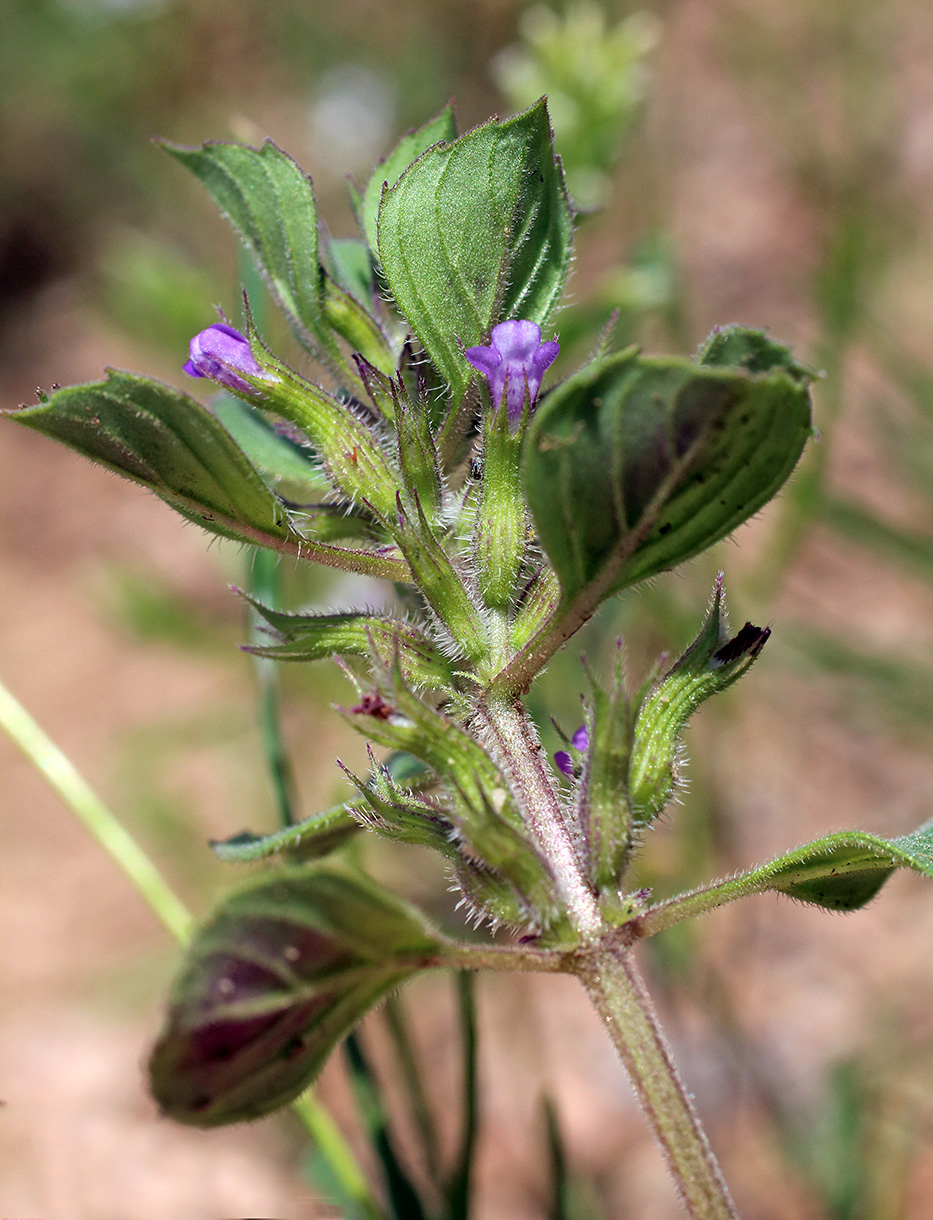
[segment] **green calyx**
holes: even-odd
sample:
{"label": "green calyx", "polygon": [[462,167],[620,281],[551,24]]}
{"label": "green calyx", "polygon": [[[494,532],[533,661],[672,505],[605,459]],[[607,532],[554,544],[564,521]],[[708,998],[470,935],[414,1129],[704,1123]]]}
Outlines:
{"label": "green calyx", "polygon": [[629,799],[633,818],[637,824],[649,823],[663,811],[679,782],[677,763],[682,731],[693,712],[707,699],[731,686],[751,667],[770,635],[770,629],[756,627],[747,622],[734,638],[729,635],[720,576],[716,585],[708,615],[698,636],[675,664],[641,699],[633,725],[633,744],[628,781]]}

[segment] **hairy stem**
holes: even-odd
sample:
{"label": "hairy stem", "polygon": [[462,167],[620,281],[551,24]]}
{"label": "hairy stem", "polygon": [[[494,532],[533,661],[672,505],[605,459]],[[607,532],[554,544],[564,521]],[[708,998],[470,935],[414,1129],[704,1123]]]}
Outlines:
{"label": "hairy stem", "polygon": [[670,1170],[682,1202],[693,1220],[738,1220],[738,1216],[706,1136],[674,1064],[647,993],[635,969],[631,955],[606,926],[596,896],[588,884],[578,849],[532,723],[518,701],[487,699],[478,704],[475,723],[509,780],[521,810],[555,876],[567,912],[584,943],[573,960],[567,959],[562,966],[580,975],[592,1002],[604,1020]]}
{"label": "hairy stem", "polygon": [[603,1019],[670,1170],[687,1213],[694,1220],[738,1220],[738,1214],[699,1119],[677,1071],[647,993],[629,951],[611,946],[598,948],[588,955],[580,974],[591,1000]]}
{"label": "hairy stem", "polygon": [[518,701],[489,699],[478,705],[475,721],[494,757],[508,778],[526,822],[551,868],[568,914],[580,934],[588,940],[598,935],[602,925],[597,899],[587,881],[574,839],[560,804],[551,775],[542,758],[543,751],[534,726]]}

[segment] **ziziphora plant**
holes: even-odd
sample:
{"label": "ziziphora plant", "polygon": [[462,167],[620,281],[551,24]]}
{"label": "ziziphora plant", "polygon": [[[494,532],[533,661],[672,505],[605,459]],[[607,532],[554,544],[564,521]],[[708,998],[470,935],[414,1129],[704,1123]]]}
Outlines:
{"label": "ziziphora plant", "polygon": [[[551,764],[522,700],[538,674],[608,598],[685,562],[730,533],[771,499],[791,473],[811,432],[808,370],[765,334],[733,326],[716,331],[693,359],[600,350],[580,369],[543,391],[559,343],[546,337],[570,264],[574,220],[543,101],[522,114],[457,135],[451,108],[403,138],[353,199],[363,239],[331,240],[319,224],[311,181],[274,143],[164,147],[199,178],[236,228],[303,347],[319,361],[326,389],[267,348],[246,304],[242,332],[221,320],[193,338],[186,373],[215,383],[245,407],[221,412],[157,381],[111,370],[104,382],[63,388],[11,416],[152,490],[189,520],[223,537],[387,582],[387,600],[405,610],[286,613],[253,601],[269,635],[254,651],[284,661],[339,660],[358,694],[339,714],[371,743],[369,774],[346,773],[356,793],[349,802],[270,835],[242,835],[215,848],[230,861],[276,858],[273,866],[233,891],[197,931],[178,975],[150,1066],[152,1093],[168,1116],[201,1127],[252,1119],[284,1105],[306,1088],[336,1044],[376,1002],[418,972],[439,968],[553,971],[577,974],[606,1024],[691,1216],[716,1219],[737,1214],[632,960],[640,940],[727,902],[770,889],[836,911],[864,905],[898,866],[933,875],[933,823],[893,841],[856,831],[831,835],[736,876],[658,902],[630,880],[640,842],[676,793],[682,731],[695,708],[747,672],[770,634],[750,624],[730,636],[719,582],[697,637],[680,658],[635,690],[626,687],[620,658],[608,676],[585,673],[584,722]],[[470,914],[497,937],[449,935],[340,857],[340,847],[361,829],[440,852]]]}

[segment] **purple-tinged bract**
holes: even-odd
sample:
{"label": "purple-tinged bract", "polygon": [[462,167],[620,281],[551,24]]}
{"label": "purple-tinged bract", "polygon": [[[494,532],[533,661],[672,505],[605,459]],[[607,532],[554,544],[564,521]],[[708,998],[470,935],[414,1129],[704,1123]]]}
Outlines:
{"label": "purple-tinged bract", "polygon": [[234,328],[224,323],[214,323],[193,337],[190,343],[190,359],[184,364],[184,370],[189,376],[210,378],[231,391],[248,395],[256,393],[255,388],[242,378],[241,374],[266,380],[271,379],[254,358],[248,340]]}
{"label": "purple-tinged bract", "polygon": [[558,340],[550,340],[542,343],[540,327],[532,321],[514,320],[501,323],[492,329],[490,345],[471,347],[464,352],[467,360],[488,378],[494,404],[498,408],[505,396],[510,425],[516,426],[527,402],[532,409],[539,394],[543,374],[559,353]]}

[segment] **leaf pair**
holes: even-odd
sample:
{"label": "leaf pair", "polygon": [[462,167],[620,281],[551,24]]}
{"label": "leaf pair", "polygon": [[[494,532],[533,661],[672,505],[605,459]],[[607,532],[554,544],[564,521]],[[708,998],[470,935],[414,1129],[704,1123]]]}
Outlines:
{"label": "leaf pair", "polygon": [[[375,170],[363,192],[353,195],[360,227],[399,308],[456,397],[461,398],[474,374],[462,356],[463,347],[483,342],[500,316],[545,322],[562,291],[571,252],[572,218],[544,101],[506,123],[493,120],[458,138],[450,105],[423,127],[406,135]],[[302,343],[332,358],[340,358],[332,329],[340,314],[320,260],[317,212],[311,182],[285,152],[268,140],[260,149],[214,141],[193,149],[166,143],[165,148],[201,180],[249,248]],[[345,250],[337,245],[334,271],[362,307],[370,295],[358,268],[350,269]],[[365,347],[365,338],[355,345],[373,363],[389,372]]]}

